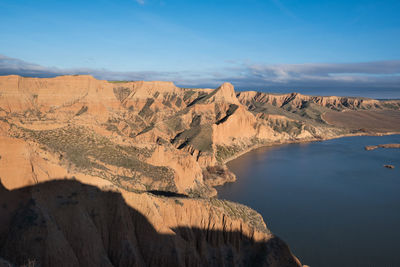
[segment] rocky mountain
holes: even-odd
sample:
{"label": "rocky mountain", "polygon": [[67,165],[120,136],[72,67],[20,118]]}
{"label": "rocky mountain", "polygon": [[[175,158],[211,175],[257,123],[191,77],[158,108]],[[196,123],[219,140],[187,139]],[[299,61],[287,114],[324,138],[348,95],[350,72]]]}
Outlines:
{"label": "rocky mountain", "polygon": [[[97,80],[90,76],[63,76],[47,79],[1,76],[0,81],[0,176],[3,185],[1,198],[0,261],[20,265],[35,259],[39,265],[50,266],[57,264],[92,266],[156,266],[160,264],[170,266],[240,266],[252,264],[268,266],[301,266],[285,244],[268,231],[260,215],[246,206],[216,199],[216,191],[213,186],[235,181],[235,175],[229,171],[225,164],[228,160],[256,147],[283,143],[318,140],[357,134],[375,134],[397,131],[397,117],[400,101],[381,101],[369,99],[306,96],[295,93],[280,95],[252,92],[236,92],[231,84],[225,83],[215,90],[179,88],[170,82],[112,82]],[[378,115],[389,118],[383,131],[363,125],[361,119],[356,126],[348,124],[348,116],[361,115],[367,121]]]}

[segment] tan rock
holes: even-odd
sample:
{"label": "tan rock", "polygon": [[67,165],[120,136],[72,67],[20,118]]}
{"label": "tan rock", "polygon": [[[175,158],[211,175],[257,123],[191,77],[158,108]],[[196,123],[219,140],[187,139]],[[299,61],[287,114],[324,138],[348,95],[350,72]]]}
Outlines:
{"label": "tan rock", "polygon": [[11,191],[4,190],[0,195],[0,206],[7,207],[0,210],[0,235],[4,237],[4,241],[0,246],[0,255],[9,262],[20,265],[32,259],[41,266],[69,266],[73,265],[102,266],[217,266],[257,264],[259,266],[302,266],[280,239],[272,235],[266,228],[260,215],[245,206],[225,201],[176,198],[161,198],[146,194],[139,194],[123,191],[122,195],[114,191],[102,191],[95,187],[68,180],[59,180],[40,184],[33,186]]}
{"label": "tan rock", "polygon": [[[357,134],[395,132],[400,101],[382,101],[360,98],[307,96],[296,93],[278,95],[255,92],[235,92],[231,83],[225,83],[216,89],[185,89],[176,87],[172,82],[107,82],[84,76],[64,76],[46,79],[0,76],[0,177],[5,188],[0,188],[0,202],[7,203],[8,208],[0,212],[0,237],[7,241],[0,249],[0,258],[15,264],[25,264],[31,254],[46,266],[71,264],[86,266],[204,266],[239,266],[251,263],[255,256],[260,256],[260,266],[300,266],[285,244],[268,232],[259,214],[242,205],[208,198],[217,194],[213,186],[235,181],[235,176],[223,165],[227,161],[261,145],[318,140]],[[373,124],[384,126],[366,130],[354,127],[347,122],[354,116]],[[16,227],[32,214],[36,221],[21,228]],[[377,124],[376,120],[383,121],[382,116],[391,118],[384,124]],[[19,259],[17,251],[25,252]],[[94,186],[83,185],[77,181]]]}

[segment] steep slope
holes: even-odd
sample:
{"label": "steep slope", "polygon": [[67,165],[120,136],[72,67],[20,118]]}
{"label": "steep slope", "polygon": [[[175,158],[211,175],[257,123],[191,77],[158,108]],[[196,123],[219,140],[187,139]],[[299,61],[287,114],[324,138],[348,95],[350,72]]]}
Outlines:
{"label": "steep slope", "polygon": [[[32,172],[40,180],[56,177],[45,168],[37,166],[34,158],[42,158],[45,153],[50,160],[40,166],[56,165],[64,169],[60,175],[90,175],[104,178],[120,186],[134,190],[148,190],[152,189],[181,192],[203,186],[202,171],[194,159],[188,158],[185,153],[176,150],[172,145],[160,147],[157,143],[157,138],[148,140],[133,139],[137,134],[142,132],[156,121],[175,113],[184,103],[181,98],[177,98],[177,91],[182,91],[169,82],[132,82],[124,84],[99,81],[89,76],[66,76],[49,79],[23,78],[16,76],[0,77],[0,105],[2,126],[1,133],[3,138],[0,142],[3,147],[9,146],[9,142],[27,142],[25,152],[21,155],[28,166],[32,166]],[[3,175],[12,174],[14,170],[11,165],[3,165]],[[14,179],[28,179],[29,175],[22,174]],[[177,105],[170,103],[171,98],[175,98]],[[42,173],[36,173],[43,168]],[[210,191],[206,187],[203,191]]]}
{"label": "steep slope", "polygon": [[256,266],[301,266],[283,242],[268,231],[259,214],[244,206],[221,200],[196,200],[176,197],[162,198],[147,194],[139,194],[128,192],[102,191],[96,187],[85,185],[75,181],[64,180],[44,183],[11,191],[1,188],[0,201],[0,257],[14,264],[21,265],[31,261],[34,266]]}
{"label": "steep slope", "polygon": [[[300,266],[284,243],[268,232],[260,215],[245,206],[215,199],[216,191],[213,186],[235,181],[236,177],[225,165],[226,161],[256,147],[291,142],[319,140],[354,134],[376,134],[396,131],[399,120],[400,101],[381,101],[369,99],[306,96],[295,93],[280,95],[252,92],[236,93],[232,85],[226,82],[215,90],[179,88],[170,82],[112,82],[97,80],[90,76],[67,76],[45,79],[2,76],[0,80],[0,177],[5,188],[0,188],[0,263],[9,262],[22,265],[33,258],[45,266],[69,264],[87,266],[149,266],[164,264],[168,266],[238,266],[258,264],[268,266]],[[361,128],[348,123],[351,117],[362,117],[369,123],[379,121],[382,128]]]}
{"label": "steep slope", "polygon": [[328,96],[311,96],[303,95],[298,93],[282,94],[271,94],[252,91],[238,93],[238,98],[241,103],[246,105],[250,105],[252,103],[261,103],[270,104],[279,107],[283,107],[300,108],[306,103],[313,103],[318,105],[322,107],[339,110],[346,109],[360,109],[383,108],[385,104],[377,100],[365,98],[346,97]]}
{"label": "steep slope", "polygon": [[[324,139],[364,131],[341,125],[328,124],[323,117],[324,113],[352,110],[395,110],[400,108],[400,101],[380,101],[369,99],[306,96],[295,93],[279,95],[254,92],[241,92],[236,94],[231,83],[225,83],[216,89],[180,89],[170,82],[110,82],[97,80],[90,76],[62,76],[48,79],[26,78],[15,76],[2,76],[0,80],[0,95],[1,145],[9,152],[14,141],[21,154],[16,155],[25,167],[16,173],[13,163],[1,166],[3,175],[16,175],[14,181],[30,179],[32,183],[62,176],[99,177],[110,183],[127,190],[138,191],[161,190],[196,196],[209,196],[217,194],[212,186],[235,180],[235,176],[223,165],[227,160],[257,146],[288,142]],[[3,156],[11,162],[13,156],[6,152]]]}

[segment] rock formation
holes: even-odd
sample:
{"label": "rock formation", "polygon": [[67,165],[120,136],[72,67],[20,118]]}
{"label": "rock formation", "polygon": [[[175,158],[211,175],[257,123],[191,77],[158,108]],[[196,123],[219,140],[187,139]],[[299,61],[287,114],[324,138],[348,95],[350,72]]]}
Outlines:
{"label": "rock formation", "polygon": [[216,193],[214,186],[235,181],[235,177],[225,165],[228,160],[259,146],[283,143],[327,139],[346,135],[380,133],[395,131],[390,127],[381,132],[374,129],[366,130],[335,123],[327,114],[350,114],[361,111],[398,113],[400,101],[380,101],[369,99],[306,96],[295,93],[280,95],[252,92],[235,92],[231,84],[225,83],[215,90],[178,88],[172,82],[112,82],[97,80],[90,76],[62,76],[48,79],[28,78],[13,75],[0,77],[0,176],[4,187],[0,188],[1,219],[0,240],[0,266],[9,263],[21,265],[33,260],[44,266],[63,265],[100,266],[156,266],[161,264],[169,266],[229,266],[233,265],[300,266],[285,244],[268,231],[260,215],[245,206],[212,198]]}
{"label": "rock formation", "polygon": [[146,193],[140,194],[129,192],[107,191],[72,180],[56,180],[9,191],[4,189],[0,195],[1,219],[0,238],[0,257],[20,266],[32,260],[38,266],[262,266],[301,266],[283,242],[268,231],[260,215],[245,206],[215,199],[209,200],[172,197],[159,197]]}
{"label": "rock formation", "polygon": [[361,109],[379,109],[391,107],[399,107],[400,103],[397,101],[381,101],[365,98],[346,97],[328,96],[310,96],[297,93],[283,94],[271,94],[252,91],[238,93],[237,96],[241,103],[248,105],[252,103],[261,103],[270,104],[277,107],[283,107],[300,108],[307,104],[312,103],[324,107],[337,110],[350,109],[354,110]]}

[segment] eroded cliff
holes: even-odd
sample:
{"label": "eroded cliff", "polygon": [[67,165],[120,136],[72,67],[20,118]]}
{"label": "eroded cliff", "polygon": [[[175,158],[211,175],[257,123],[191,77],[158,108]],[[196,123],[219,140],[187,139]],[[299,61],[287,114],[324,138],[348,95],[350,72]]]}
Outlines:
{"label": "eroded cliff", "polygon": [[0,257],[15,265],[22,265],[29,262],[34,266],[301,266],[283,242],[268,231],[260,215],[245,206],[215,199],[209,200],[169,197],[159,197],[146,193],[140,194],[122,191],[103,191],[96,187],[69,180],[57,180],[9,191],[3,188],[0,195]]}
{"label": "eroded cliff", "polygon": [[0,105],[1,141],[4,147],[15,145],[15,149],[6,148],[3,157],[12,159],[11,151],[20,150],[19,161],[23,167],[16,172],[13,160],[1,167],[3,175],[13,174],[16,187],[21,179],[23,186],[29,178],[32,183],[65,176],[99,177],[119,187],[135,192],[153,190],[169,191],[194,196],[211,196],[217,194],[212,186],[236,179],[224,165],[227,160],[257,146],[296,141],[324,139],[357,132],[357,130],[326,123],[323,113],[362,109],[399,110],[399,101],[384,102],[370,99],[307,96],[296,94],[275,95],[255,92],[241,92],[236,94],[232,85],[226,82],[217,89],[180,89],[170,82],[110,82],[97,80],[90,76],[62,76],[48,79],[28,78],[17,76],[2,76],[0,80]]}
{"label": "eroded cliff", "polygon": [[[232,85],[226,82],[215,90],[178,88],[172,82],[112,82],[97,80],[90,76],[67,76],[45,79],[4,76],[0,78],[0,176],[4,186],[1,196],[5,205],[0,241],[0,258],[20,265],[33,257],[44,265],[62,264],[60,259],[68,259],[83,266],[113,265],[118,266],[130,265],[135,266],[163,264],[177,266],[210,265],[214,266],[247,265],[255,261],[266,266],[299,266],[298,261],[292,256],[284,243],[269,233],[259,214],[244,206],[211,198],[217,194],[213,186],[236,180],[225,165],[226,161],[258,146],[292,142],[318,140],[353,134],[379,133],[379,129],[349,127],[343,119],[338,123],[332,119],[363,110],[370,112],[399,112],[400,102],[337,97],[316,97],[297,94],[276,95],[253,92],[236,93]],[[393,130],[389,121],[386,132]],[[91,246],[81,245],[88,239]],[[25,226],[25,218],[32,220]],[[76,238],[81,241],[75,243],[71,241]],[[8,207],[6,202],[15,203]],[[25,241],[18,241],[23,236]]]}

